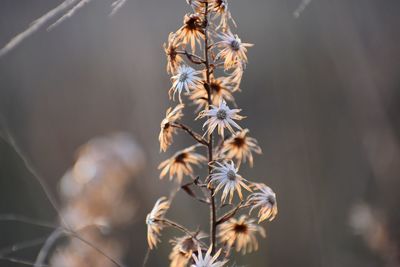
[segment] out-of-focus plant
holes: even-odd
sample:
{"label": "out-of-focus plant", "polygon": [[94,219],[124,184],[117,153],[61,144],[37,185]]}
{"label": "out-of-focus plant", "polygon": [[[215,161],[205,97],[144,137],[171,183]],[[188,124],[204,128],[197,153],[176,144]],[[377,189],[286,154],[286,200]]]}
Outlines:
{"label": "out-of-focus plant", "polygon": [[[204,241],[205,234],[195,225],[191,230],[165,217],[172,200],[165,197],[159,198],[153,209],[147,216],[146,221],[148,228],[148,244],[150,249],[154,249],[160,241],[161,230],[166,227],[172,227],[181,231],[183,235],[172,240],[173,247],[170,256],[170,266],[178,267],[183,266],[224,266],[228,260],[232,249],[245,253],[257,250],[258,246],[257,235],[265,237],[265,230],[259,224],[267,220],[272,221],[277,214],[277,203],[275,193],[265,184],[251,182],[240,174],[239,167],[246,162],[253,166],[253,153],[260,154],[261,150],[255,139],[249,136],[249,130],[241,127],[238,122],[245,118],[238,108],[231,109],[232,104],[236,106],[233,94],[240,90],[240,84],[247,61],[247,50],[252,44],[242,42],[238,35],[232,32],[232,27],[236,25],[229,10],[227,0],[187,0],[193,11],[184,16],[183,25],[175,32],[169,34],[168,41],[164,46],[167,59],[167,71],[171,76],[172,86],[169,91],[169,99],[180,101],[177,106],[169,108],[162,122],[159,136],[160,150],[165,152],[173,142],[173,137],[179,129],[192,137],[195,144],[177,152],[170,158],[160,164],[161,173],[160,178],[166,177],[177,182],[188,195],[208,206],[210,211],[209,242]],[[202,134],[197,132],[181,122],[186,101],[198,106],[196,120],[204,119]],[[207,163],[207,173],[203,177],[193,169]],[[254,209],[258,219],[249,217]],[[234,217],[239,213],[243,214],[238,218]],[[191,181],[183,182],[184,177]],[[232,208],[224,211],[227,206]]]}
{"label": "out-of-focus plant", "polygon": [[362,237],[368,247],[383,259],[388,267],[400,266],[399,253],[399,248],[397,239],[391,232],[387,220],[388,215],[381,209],[376,208],[366,203],[361,202],[353,206],[350,213],[349,220],[350,225],[354,231],[354,233]]}
{"label": "out-of-focus plant", "polygon": [[[65,174],[60,183],[60,190],[62,194],[62,205],[58,204],[48,188],[46,183],[26,157],[9,131],[4,126],[4,133],[0,133],[0,137],[12,146],[20,157],[28,170],[39,183],[47,197],[59,216],[59,223],[48,222],[22,215],[8,214],[0,214],[0,221],[14,221],[40,227],[44,227],[52,230],[48,237],[22,241],[0,249],[0,260],[38,267],[51,266],[63,267],[100,266],[108,267],[114,266],[121,267],[126,247],[124,243],[125,239],[118,232],[129,225],[135,210],[135,203],[127,193],[132,177],[136,176],[144,164],[144,157],[142,151],[136,143],[129,135],[122,133],[93,139],[80,148],[75,165]],[[41,246],[35,261],[20,258],[14,256],[17,251],[37,246]]]}
{"label": "out-of-focus plant", "polygon": [[[73,167],[65,174],[60,183],[60,189],[65,203],[63,208],[62,215],[69,227],[76,229],[88,240],[100,247],[105,253],[120,262],[125,252],[122,238],[117,237],[113,232],[129,224],[133,215],[135,206],[132,200],[126,193],[133,175],[137,174],[143,163],[143,155],[133,140],[124,134],[117,134],[107,137],[95,138],[80,148],[77,159]],[[115,264],[103,257],[99,257],[99,253],[78,240],[72,239],[65,245],[58,249],[51,260],[51,266],[68,267],[91,266],[115,266]]]}

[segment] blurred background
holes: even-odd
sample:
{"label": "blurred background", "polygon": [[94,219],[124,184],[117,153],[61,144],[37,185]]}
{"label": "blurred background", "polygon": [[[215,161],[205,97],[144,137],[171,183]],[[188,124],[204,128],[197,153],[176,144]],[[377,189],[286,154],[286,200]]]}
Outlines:
{"label": "blurred background", "polygon": [[[235,96],[238,105],[248,117],[243,123],[263,148],[264,154],[255,158],[255,167],[242,169],[241,174],[250,179],[268,184],[277,193],[279,212],[277,219],[267,225],[267,235],[257,252],[236,259],[237,266],[336,266],[399,266],[400,230],[400,178],[400,26],[400,2],[396,0],[312,0],[297,19],[293,14],[302,0],[265,0],[239,1],[231,0],[230,9],[238,25],[237,32],[243,41],[256,44],[248,51],[249,61],[241,87],[243,91]],[[37,172],[43,177],[62,206],[67,206],[59,183],[83,151],[77,152],[87,141],[121,132],[129,141],[117,142],[118,147],[126,148],[126,142],[134,146],[140,156],[115,152],[122,161],[127,158],[135,166],[114,170],[124,181],[119,188],[132,202],[132,216],[121,224],[117,239],[123,239],[124,261],[128,266],[141,266],[147,247],[145,217],[159,196],[168,195],[173,185],[166,180],[159,181],[158,164],[176,150],[190,144],[189,138],[175,138],[175,145],[165,154],[160,154],[158,140],[159,124],[170,104],[167,95],[170,83],[165,67],[166,62],[162,46],[170,32],[180,27],[184,14],[190,10],[183,0],[129,0],[116,15],[109,19],[110,1],[93,1],[52,31],[40,30],[0,60],[0,108],[3,134],[8,131]],[[0,214],[19,214],[51,222],[58,222],[57,214],[19,155],[8,143],[0,139]],[[61,2],[52,0],[2,0],[0,6],[0,47],[4,46],[13,36],[22,31],[34,20]],[[22,241],[48,236],[52,230],[16,222],[0,221],[0,249]],[[186,225],[207,225],[208,208],[193,202],[183,193],[179,193],[168,215]],[[148,266],[166,266],[171,247],[167,240],[176,232],[165,231],[160,248],[150,254]],[[20,258],[34,259],[40,247],[34,247],[15,254]],[[0,260],[0,266],[11,267],[24,265]],[[125,187],[126,177],[130,177],[130,185]],[[110,151],[107,143],[104,151]]]}

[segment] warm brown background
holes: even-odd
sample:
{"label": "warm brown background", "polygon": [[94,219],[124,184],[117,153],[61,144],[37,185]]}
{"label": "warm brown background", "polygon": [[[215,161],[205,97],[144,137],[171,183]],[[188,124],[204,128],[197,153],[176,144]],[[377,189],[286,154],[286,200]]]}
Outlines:
{"label": "warm brown background", "polygon": [[[369,250],[361,238],[353,234],[348,222],[350,209],[355,202],[366,201],[386,214],[393,241],[399,240],[400,205],[398,193],[400,168],[399,122],[400,80],[400,1],[393,0],[314,0],[297,20],[292,14],[301,0],[276,0],[232,1],[230,7],[238,25],[238,32],[242,39],[256,44],[249,52],[250,61],[237,102],[248,117],[244,124],[259,141],[265,153],[255,159],[255,168],[241,170],[247,178],[268,183],[277,192],[280,214],[268,227],[268,236],[257,253],[238,259],[237,264],[246,266],[362,267],[385,266],[381,258]],[[167,92],[170,84],[165,71],[165,62],[162,46],[169,32],[179,28],[184,13],[189,10],[184,0],[128,0],[126,6],[113,18],[107,18],[111,1],[93,1],[73,17],[51,32],[39,31],[0,61],[0,110],[16,139],[38,170],[54,189],[59,179],[72,163],[75,149],[94,136],[122,130],[131,132],[146,151],[147,165],[141,176],[136,178],[134,194],[139,208],[136,218],[126,235],[130,238],[129,254],[126,261],[129,266],[140,266],[146,247],[144,217],[158,196],[167,194],[171,184],[158,180],[157,164],[167,156],[159,154],[157,137],[160,122],[168,105]],[[55,214],[39,187],[7,144],[0,141],[0,213],[17,213],[55,221]],[[4,45],[12,36],[26,28],[29,23],[60,2],[52,0],[2,0],[0,4],[0,46]],[[47,230],[14,223],[0,222],[0,247],[22,240],[45,235]],[[170,215],[186,224],[200,223],[204,225],[207,212],[201,205],[191,206],[186,195],[180,194]],[[165,238],[159,250],[151,254],[149,266],[165,266],[170,247]],[[0,266],[12,267],[21,265],[0,261]],[[21,255],[28,256],[37,253],[33,250]],[[187,139],[173,148],[184,147]]]}

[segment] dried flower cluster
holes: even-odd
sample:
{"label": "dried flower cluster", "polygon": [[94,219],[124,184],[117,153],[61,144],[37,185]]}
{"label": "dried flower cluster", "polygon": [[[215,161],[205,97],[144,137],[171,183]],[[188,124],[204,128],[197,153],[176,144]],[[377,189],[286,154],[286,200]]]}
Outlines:
{"label": "dried flower cluster", "polygon": [[[137,174],[143,163],[143,157],[142,153],[133,140],[125,134],[116,134],[111,136],[92,139],[79,150],[78,157],[74,165],[61,179],[60,189],[65,202],[62,215],[69,228],[77,232],[80,236],[94,244],[105,253],[114,259],[121,259],[125,253],[123,244],[124,240],[115,234],[117,230],[130,224],[135,209],[135,205],[131,198],[125,193],[133,175]],[[66,245],[57,248],[51,259],[51,266],[65,267],[98,266],[116,266],[111,261],[100,255],[98,251],[77,239],[70,239]]]}
{"label": "dried flower cluster", "polygon": [[[193,11],[184,16],[182,25],[176,32],[170,33],[164,48],[167,58],[167,71],[171,76],[172,85],[168,93],[170,99],[180,101],[177,105],[168,109],[165,117],[162,121],[159,137],[160,151],[166,152],[173,142],[173,137],[180,131],[185,132],[193,138],[195,144],[177,152],[170,158],[160,164],[160,178],[166,177],[177,182],[188,195],[210,207],[209,243],[204,241],[205,234],[197,230],[193,231],[165,217],[171,204],[171,199],[163,197],[158,200],[146,219],[148,230],[148,242],[150,249],[154,249],[160,241],[161,231],[166,227],[172,227],[181,230],[184,236],[171,240],[173,247],[170,256],[170,266],[175,267],[191,266],[196,267],[224,266],[229,260],[230,251],[234,249],[243,253],[251,252],[258,249],[257,236],[265,237],[265,229],[259,224],[265,221],[274,219],[278,212],[275,193],[265,184],[253,183],[240,174],[240,165],[246,162],[253,167],[253,154],[261,154],[261,149],[255,139],[249,136],[249,131],[240,125],[245,116],[241,114],[241,109],[235,107],[234,93],[239,91],[244,69],[248,61],[247,49],[253,45],[242,41],[238,35],[232,32],[232,28],[236,25],[229,10],[227,0],[187,0]],[[202,120],[204,133],[197,133],[182,122],[185,101],[197,106],[195,120]],[[207,164],[208,174],[203,177],[195,168]],[[257,211],[257,218],[250,217],[253,210]],[[188,179],[188,183],[183,183],[184,179]],[[201,196],[194,192],[203,192]],[[227,206],[231,210],[224,211]],[[200,190],[193,190],[196,186]]]}

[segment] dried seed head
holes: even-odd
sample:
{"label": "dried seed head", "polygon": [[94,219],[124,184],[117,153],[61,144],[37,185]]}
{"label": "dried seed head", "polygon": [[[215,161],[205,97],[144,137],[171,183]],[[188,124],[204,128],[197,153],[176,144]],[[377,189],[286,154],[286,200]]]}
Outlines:
{"label": "dried seed head", "polygon": [[229,170],[227,173],[227,178],[232,181],[234,181],[236,178],[236,174],[233,170]]}
{"label": "dried seed head", "polygon": [[245,139],[241,137],[235,137],[232,142],[233,144],[239,148],[243,147],[243,146],[245,143]]}
{"label": "dried seed head", "polygon": [[188,75],[185,71],[183,74],[182,72],[179,76],[179,82],[185,82],[187,80],[188,76]]}
{"label": "dried seed head", "polygon": [[233,39],[235,40],[232,40],[230,45],[231,45],[232,50],[237,51],[239,51],[241,44],[237,39]]}
{"label": "dried seed head", "polygon": [[220,109],[218,110],[216,115],[217,119],[221,120],[225,120],[227,118],[227,114],[226,110],[222,109]]}
{"label": "dried seed head", "polygon": [[175,162],[178,163],[180,163],[185,164],[185,160],[188,156],[188,154],[184,152],[185,153],[182,153],[178,154],[175,158]]}
{"label": "dried seed head", "polygon": [[234,231],[238,234],[240,233],[245,234],[247,231],[248,230],[248,226],[247,225],[243,223],[239,223],[239,224],[234,225]]}

